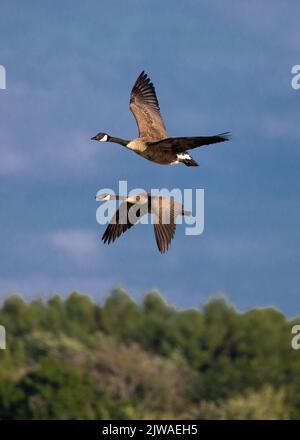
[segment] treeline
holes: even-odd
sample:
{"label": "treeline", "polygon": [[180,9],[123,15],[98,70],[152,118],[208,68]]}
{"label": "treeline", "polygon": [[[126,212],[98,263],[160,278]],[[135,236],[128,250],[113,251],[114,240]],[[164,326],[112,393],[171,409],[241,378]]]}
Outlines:
{"label": "treeline", "polygon": [[0,419],[169,419],[277,419],[300,418],[300,352],[291,349],[291,327],[300,320],[288,321],[283,314],[273,308],[255,309],[241,314],[223,298],[213,298],[203,308],[179,311],[167,304],[157,292],[148,293],[141,304],[136,303],[123,291],[119,289],[113,291],[102,305],[98,305],[90,297],[73,292],[66,300],[57,295],[45,302],[37,299],[27,303],[19,296],[11,296],[4,301],[0,310],[0,324],[5,326],[7,334],[7,350],[0,350]]}

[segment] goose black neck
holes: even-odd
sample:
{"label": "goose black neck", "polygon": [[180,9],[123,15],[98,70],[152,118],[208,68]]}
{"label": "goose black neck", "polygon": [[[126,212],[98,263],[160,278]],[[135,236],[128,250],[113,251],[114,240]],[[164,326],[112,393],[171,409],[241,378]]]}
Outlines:
{"label": "goose black neck", "polygon": [[128,146],[126,145],[130,142],[129,140],[125,140],[121,138],[116,137],[112,137],[110,135],[108,141],[110,142],[117,143],[123,146]]}

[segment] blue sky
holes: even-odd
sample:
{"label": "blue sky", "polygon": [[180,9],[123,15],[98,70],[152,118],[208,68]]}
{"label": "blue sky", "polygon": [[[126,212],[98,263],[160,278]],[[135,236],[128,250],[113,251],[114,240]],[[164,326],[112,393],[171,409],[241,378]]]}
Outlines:
{"label": "blue sky", "polygon": [[[300,141],[299,112],[300,92],[291,88],[291,67],[299,62],[300,29],[299,24],[300,4],[294,0],[287,4],[277,1],[175,1],[171,2],[151,1],[64,1],[42,2],[5,1],[1,3],[0,28],[0,65],[6,66],[7,90],[0,90],[0,297],[12,292],[22,292],[27,298],[39,295],[48,296],[55,292],[66,294],[74,288],[101,300],[115,285],[122,285],[138,300],[153,287],[159,289],[169,302],[180,307],[200,306],[209,296],[223,292],[241,310],[256,306],[276,305],[291,316],[300,312],[299,278],[299,197]],[[185,237],[183,227],[179,227],[169,252],[161,257],[156,248],[152,228],[139,225],[110,247],[102,245],[100,238],[105,228],[96,223],[95,193],[102,187],[117,188],[121,179],[127,179],[129,188],[139,187],[147,189],[160,187],[205,188],[205,232],[199,237]],[[136,137],[136,124],[128,108],[130,90],[140,70],[146,70],[155,84],[161,108],[169,132],[172,136],[213,134],[229,130],[234,134],[231,142],[195,150],[192,155],[202,165],[198,168],[165,167],[150,163],[117,145],[92,143],[89,138],[101,130],[127,139]]]}

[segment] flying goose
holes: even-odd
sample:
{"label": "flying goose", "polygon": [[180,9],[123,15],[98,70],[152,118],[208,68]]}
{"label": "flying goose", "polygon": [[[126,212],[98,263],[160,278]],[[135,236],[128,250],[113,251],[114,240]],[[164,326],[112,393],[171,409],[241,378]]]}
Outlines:
{"label": "flying goose", "polygon": [[174,236],[176,227],[176,216],[183,215],[191,216],[192,212],[185,211],[182,204],[166,197],[152,195],[147,192],[132,196],[111,195],[106,193],[95,196],[97,201],[123,200],[119,208],[111,219],[102,237],[103,242],[109,244],[115,241],[120,235],[129,229],[146,214],[152,214],[153,218],[155,238],[159,250],[162,254],[168,250],[170,243]]}
{"label": "flying goose", "polygon": [[135,83],[132,89],[130,99],[130,108],[138,125],[139,137],[131,141],[111,136],[106,133],[99,133],[90,139],[92,140],[117,143],[135,152],[148,160],[161,164],[172,164],[183,163],[187,166],[198,166],[198,164],[189,154],[187,150],[206,145],[212,144],[229,140],[229,132],[222,133],[214,136],[182,137],[168,137],[164,122],[160,113],[160,109],[154,86],[149,77],[142,71]]}

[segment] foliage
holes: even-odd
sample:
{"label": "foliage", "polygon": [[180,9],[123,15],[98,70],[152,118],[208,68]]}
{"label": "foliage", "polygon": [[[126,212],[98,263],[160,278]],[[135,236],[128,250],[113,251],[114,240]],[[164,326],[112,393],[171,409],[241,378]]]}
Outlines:
{"label": "foliage", "polygon": [[4,301],[0,310],[0,324],[6,326],[7,350],[0,350],[0,419],[146,419],[182,418],[219,419],[283,419],[300,417],[300,354],[291,349],[291,324],[279,311],[272,308],[256,309],[241,314],[222,297],[212,298],[203,308],[179,311],[167,304],[157,292],[150,292],[139,306],[122,289],[115,289],[102,305],[96,304],[90,297],[74,292],[64,300],[57,294],[45,302],[40,299],[27,303],[19,296],[11,296]]}
{"label": "foliage", "polygon": [[210,401],[201,403],[198,409],[195,409],[195,418],[207,420],[213,419],[214,420],[226,419],[235,420],[265,420],[288,419],[288,409],[286,405],[287,395],[284,389],[275,390],[271,385],[266,385],[257,391],[249,390],[238,395],[230,397],[226,400],[214,402]]}

